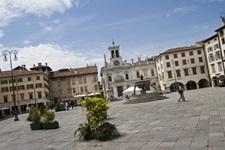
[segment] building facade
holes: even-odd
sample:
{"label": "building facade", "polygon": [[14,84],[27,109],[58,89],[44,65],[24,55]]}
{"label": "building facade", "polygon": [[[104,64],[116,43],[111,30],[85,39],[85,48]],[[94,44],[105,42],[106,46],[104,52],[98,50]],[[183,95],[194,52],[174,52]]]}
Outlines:
{"label": "building facade", "polygon": [[14,88],[15,99],[16,103],[16,109],[20,112],[25,112],[27,106],[35,105],[39,106],[42,104],[46,104],[46,102],[49,92],[48,80],[48,76],[45,73],[37,71],[30,71],[25,68],[25,65],[21,66],[23,67],[18,67],[12,70],[13,76],[14,87],[12,87],[12,80],[11,71],[0,71],[0,90],[1,88],[0,95],[0,113],[3,114],[10,114],[13,109],[13,111],[15,110],[13,98],[13,89],[11,88]]}
{"label": "building facade", "polygon": [[[127,63],[127,60],[123,61],[123,60],[120,54],[120,46],[115,46],[113,41],[113,45],[108,47],[108,49],[110,53],[110,61],[108,62],[107,63],[106,56],[104,56],[105,65],[101,70],[102,82],[103,90],[103,94],[106,98],[110,98],[115,97],[113,98],[118,98],[123,96],[123,91],[132,86],[134,86],[136,81],[139,81],[141,76],[145,77],[143,78],[145,79],[149,79],[151,82],[151,84],[156,84],[154,85],[158,86],[158,82],[155,65],[154,61],[154,57],[150,58],[146,58],[146,60],[141,60],[139,57],[137,62],[134,62],[133,58],[131,63]],[[149,89],[150,91],[150,86]]]}
{"label": "building facade", "polygon": [[61,69],[57,71],[52,71],[49,75],[50,95],[50,99],[53,99],[55,102],[59,100],[64,100],[73,99],[75,95],[82,94],[86,95],[93,92],[99,92],[98,77],[98,73],[97,66],[88,66],[81,68]]}
{"label": "building facade", "polygon": [[192,46],[182,47],[170,49],[162,53],[158,56],[156,58],[156,65],[158,78],[161,90],[164,91],[168,88],[172,91],[176,91],[177,85],[178,83],[182,83],[184,86],[186,90],[195,89],[205,87],[209,87],[210,83],[208,75],[207,66],[205,59],[204,47],[198,44],[194,45],[196,46]]}

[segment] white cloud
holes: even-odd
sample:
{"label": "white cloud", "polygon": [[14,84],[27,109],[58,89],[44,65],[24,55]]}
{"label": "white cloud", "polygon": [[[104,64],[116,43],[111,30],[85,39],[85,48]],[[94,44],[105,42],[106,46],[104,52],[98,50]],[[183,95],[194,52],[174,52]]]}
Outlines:
{"label": "white cloud", "polygon": [[87,0],[83,1],[79,0],[0,0],[0,27],[2,27],[6,26],[14,20],[24,15],[28,14],[32,14],[40,17],[41,16],[50,16],[54,13],[58,12],[59,13],[64,13],[65,10],[69,9],[75,5],[75,7],[80,7],[83,3],[87,2]]}
{"label": "white cloud", "polygon": [[0,32],[0,38],[4,36],[4,33],[1,29]]}
{"label": "white cloud", "polygon": [[[36,46],[31,46],[20,48],[3,48],[6,49],[17,49],[18,53],[18,61],[14,62],[13,63],[13,67],[15,67],[24,64],[26,65],[27,69],[32,68],[33,64],[37,65],[39,63],[45,64],[46,63],[54,70],[56,70],[64,68],[72,68],[85,67],[87,64],[92,65],[96,64],[99,70],[103,65],[104,61],[103,60],[103,55],[99,54],[94,53],[96,52],[84,53],[77,53],[74,51],[70,51],[68,46],[62,46],[51,44],[40,44]],[[3,70],[9,70],[9,65],[1,65],[0,68]]]}
{"label": "white cloud", "polygon": [[183,16],[190,12],[196,11],[195,10],[199,7],[195,6],[190,6],[188,7],[178,7],[174,9],[172,13],[170,13],[166,14],[166,17],[170,17],[174,15]]}

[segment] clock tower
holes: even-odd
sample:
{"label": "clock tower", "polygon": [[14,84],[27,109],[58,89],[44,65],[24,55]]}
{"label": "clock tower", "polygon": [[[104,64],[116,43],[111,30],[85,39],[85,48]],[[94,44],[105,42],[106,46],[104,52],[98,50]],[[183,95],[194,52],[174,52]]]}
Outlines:
{"label": "clock tower", "polygon": [[121,66],[122,62],[122,57],[121,59],[119,48],[120,48],[119,44],[117,47],[114,42],[113,40],[112,45],[113,46],[109,46],[108,50],[110,51],[110,57],[111,55],[110,60],[111,67],[116,67]]}

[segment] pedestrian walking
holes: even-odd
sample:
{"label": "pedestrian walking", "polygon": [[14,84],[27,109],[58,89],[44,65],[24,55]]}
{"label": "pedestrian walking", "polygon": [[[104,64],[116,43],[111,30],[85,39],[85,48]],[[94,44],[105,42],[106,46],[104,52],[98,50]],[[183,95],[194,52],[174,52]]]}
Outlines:
{"label": "pedestrian walking", "polygon": [[68,102],[65,103],[67,111],[69,110],[69,107]]}
{"label": "pedestrian walking", "polygon": [[71,102],[72,110],[74,106],[74,100],[72,100]]}
{"label": "pedestrian walking", "polygon": [[181,84],[179,84],[178,87],[178,92],[180,96],[181,97],[177,100],[180,102],[182,98],[182,101],[185,101],[184,92],[184,90]]}

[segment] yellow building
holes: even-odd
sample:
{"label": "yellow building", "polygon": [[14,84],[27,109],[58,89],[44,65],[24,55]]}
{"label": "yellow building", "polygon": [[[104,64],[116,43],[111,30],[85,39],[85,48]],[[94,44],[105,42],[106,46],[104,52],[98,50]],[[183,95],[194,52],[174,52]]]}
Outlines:
{"label": "yellow building", "polygon": [[49,74],[50,97],[50,99],[53,99],[55,103],[59,100],[66,100],[73,99],[75,96],[80,94],[87,95],[93,92],[99,92],[98,77],[98,73],[97,66],[89,66],[81,68],[61,69],[57,71],[54,71]]}
{"label": "yellow building", "polygon": [[[48,77],[46,73],[34,70],[32,71],[27,70],[24,64],[22,67],[18,67],[12,70],[14,82],[14,90],[16,105],[19,112],[23,112],[26,111],[26,107],[32,105],[36,106],[36,103],[39,107],[42,103],[46,103],[49,91],[48,81]],[[10,114],[11,110],[15,110],[13,98],[12,82],[12,78],[11,71],[1,71],[0,69],[0,114]]]}

